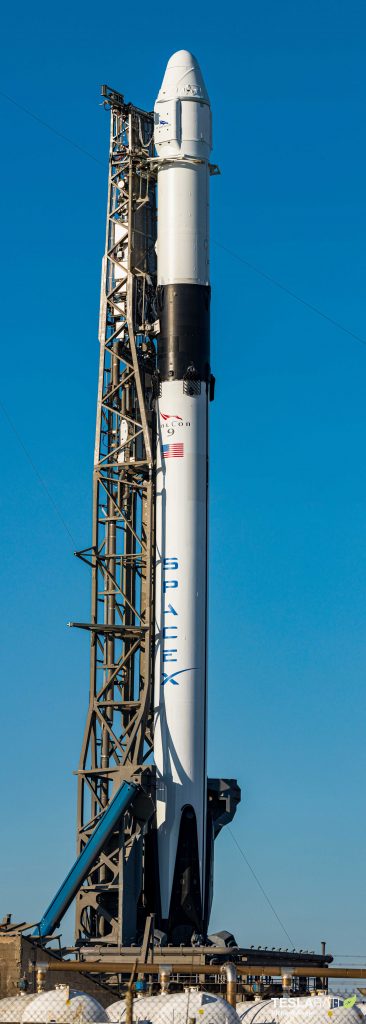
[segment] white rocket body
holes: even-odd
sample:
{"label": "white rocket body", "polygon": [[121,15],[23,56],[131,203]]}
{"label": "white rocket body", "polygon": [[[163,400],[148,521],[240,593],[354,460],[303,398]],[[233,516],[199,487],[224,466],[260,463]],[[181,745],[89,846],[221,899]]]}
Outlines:
{"label": "white rocket body", "polygon": [[208,96],[199,67],[194,57],[186,51],[180,51],[170,59],[155,106],[155,144],[160,162],[158,177],[158,230],[157,249],[159,285],[186,283],[209,286],[209,158],[212,145],[211,111]]}
{"label": "white rocket body", "polygon": [[[195,308],[209,308],[209,156],[211,148],[211,111],[200,69],[191,54],[182,50],[170,59],[155,108],[155,141],[158,158],[158,287],[162,295],[164,350],[159,397],[157,403],[156,564],[155,614],[156,618],[155,709],[154,753],[157,775],[157,835],[162,919],[172,918],[172,894],[177,863],[183,865],[185,855],[178,851],[183,812],[196,821],[199,878],[192,884],[199,885],[202,910],[204,902],[206,826],[207,586],[207,541],[209,366],[200,359],[199,316]],[[198,923],[187,896],[186,911]],[[210,324],[204,312],[207,340]]]}
{"label": "white rocket body", "polygon": [[[159,407],[160,429],[157,476],[156,547],[156,623],[157,627],[155,723],[154,753],[158,776],[157,811],[161,902],[163,918],[168,919],[182,809],[187,805],[192,806],[196,814],[201,887],[203,883],[205,857],[206,783],[207,593],[207,467],[208,439],[207,394],[191,397],[182,394],[182,385],[180,381],[163,384]],[[161,451],[168,446],[181,446],[184,454],[166,458]]]}

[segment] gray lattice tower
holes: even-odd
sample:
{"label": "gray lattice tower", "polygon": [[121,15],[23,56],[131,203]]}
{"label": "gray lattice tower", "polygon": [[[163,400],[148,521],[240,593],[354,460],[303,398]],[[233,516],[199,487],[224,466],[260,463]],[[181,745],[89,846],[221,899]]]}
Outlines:
{"label": "gray lattice tower", "polygon": [[[154,458],[153,395],[156,351],[147,333],[154,318],[156,215],[154,175],[149,162],[153,156],[153,116],[124,103],[123,97],[103,86],[103,96],[111,111],[110,152],[106,244],[102,273],[99,337],[100,358],[93,488],[93,546],[77,554],[91,567],[92,583],[91,623],[73,623],[90,632],[91,661],[89,705],[78,773],[77,852],[81,851],[114,791],[125,779],[141,779],[151,761],[152,731],[153,583],[154,517]],[[149,814],[149,802],[136,813],[126,813],[119,831],[113,834],[76,898],[76,940],[118,944],[134,941],[138,925],[139,906],[143,925],[144,842],[142,836],[143,821]]]}

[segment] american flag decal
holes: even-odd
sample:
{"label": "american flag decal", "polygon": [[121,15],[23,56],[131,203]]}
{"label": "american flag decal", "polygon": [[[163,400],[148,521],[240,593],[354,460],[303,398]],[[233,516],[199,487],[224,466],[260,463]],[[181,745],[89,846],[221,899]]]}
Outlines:
{"label": "american flag decal", "polygon": [[184,456],[184,443],[171,443],[167,444],[162,444],[162,455],[164,459],[169,458],[180,458]]}

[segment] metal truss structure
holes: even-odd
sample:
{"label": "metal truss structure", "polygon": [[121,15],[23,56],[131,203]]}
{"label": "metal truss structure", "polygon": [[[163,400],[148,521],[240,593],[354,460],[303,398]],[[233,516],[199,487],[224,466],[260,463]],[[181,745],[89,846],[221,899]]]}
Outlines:
{"label": "metal truss structure", "polygon": [[[123,96],[104,86],[101,92],[111,117],[106,246],[102,272],[99,339],[100,358],[93,488],[93,531],[91,548],[77,553],[91,568],[92,584],[91,623],[72,623],[90,632],[91,655],[90,698],[78,772],[77,852],[81,852],[116,789],[125,781],[145,778],[151,765],[152,721],[154,493],[154,422],[153,397],[156,354],[148,333],[155,318],[156,228],[155,180],[151,162],[153,155],[153,115],[124,102]],[[153,804],[147,799],[138,812],[126,812],[120,829],[113,833],[76,898],[76,942],[126,944],[135,940],[143,865],[143,842],[140,836]]]}

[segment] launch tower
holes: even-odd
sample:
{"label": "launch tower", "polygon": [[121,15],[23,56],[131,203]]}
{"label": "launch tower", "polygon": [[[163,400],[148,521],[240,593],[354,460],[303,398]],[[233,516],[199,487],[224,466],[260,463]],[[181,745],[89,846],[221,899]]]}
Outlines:
{"label": "launch tower", "polygon": [[[192,973],[201,984],[204,974],[211,977],[210,985],[219,986],[223,966],[227,972],[228,987],[235,985],[233,962],[246,978],[245,990],[252,994],[258,983],[269,992],[270,975],[280,974],[280,991],[292,972],[300,968],[296,991],[306,991],[309,976],[319,988],[318,974],[333,958],[322,954],[238,947],[229,931],[208,935],[212,897],[214,841],[224,825],[232,820],[241,794],[235,779],[207,779],[207,689],[209,418],[214,389],[210,355],[209,187],[217,168],[211,165],[211,114],[209,98],[198,63],[189,51],[178,51],[169,61],[153,114],[125,102],[123,95],[103,85],[103,103],[111,111],[106,238],[102,269],[99,333],[100,350],[93,485],[92,545],[77,553],[91,572],[91,621],[70,623],[90,634],[90,679],[88,707],[78,771],[77,858],[30,937],[28,923],[13,926],[9,914],[0,927],[0,948],[20,973],[18,985],[29,985],[29,972],[44,974],[45,966],[69,984],[76,971],[92,972],[101,989],[121,993],[129,976],[173,972],[176,984],[183,987]],[[49,944],[73,900],[76,905],[75,948],[55,949]]]}
{"label": "launch tower", "polygon": [[[153,591],[155,474],[154,386],[156,358],[155,347],[148,334],[154,317],[156,278],[156,198],[155,175],[151,161],[154,154],[153,116],[124,102],[123,97],[104,86],[104,104],[110,106],[110,140],[106,240],[102,271],[99,335],[100,356],[93,483],[93,524],[92,547],[78,555],[91,566],[91,623],[74,623],[90,632],[90,699],[78,773],[77,847],[79,854],[92,834],[98,817],[108,807],[112,794],[132,778],[139,784],[148,777],[150,792],[153,730],[151,686],[154,641]],[[141,832],[153,807],[149,799],[141,800],[117,822],[76,896],[76,941],[130,944],[143,924],[143,904],[148,885]]]}
{"label": "launch tower", "polygon": [[90,634],[90,677],[89,704],[78,772],[77,860],[46,911],[37,931],[43,937],[52,934],[72,900],[76,898],[76,944],[86,952],[96,947],[106,953],[141,943],[154,926],[155,942],[175,945],[206,944],[212,898],[214,839],[234,814],[241,794],[235,780],[207,779],[207,671],[208,457],[209,407],[214,391],[210,363],[209,196],[211,134],[211,111],[207,92],[198,63],[188,51],[179,51],[169,61],[153,115],[126,103],[122,95],[103,85],[103,104],[111,109],[106,244],[102,267],[99,337],[100,357],[93,480],[93,544],[77,554],[91,568],[91,621],[70,623]]}

